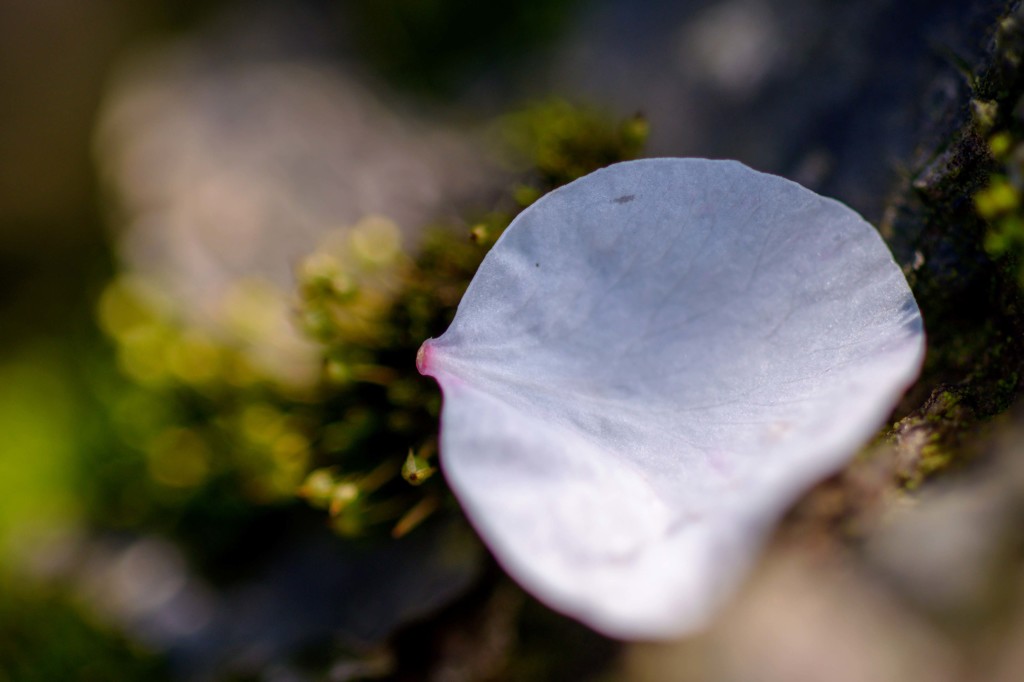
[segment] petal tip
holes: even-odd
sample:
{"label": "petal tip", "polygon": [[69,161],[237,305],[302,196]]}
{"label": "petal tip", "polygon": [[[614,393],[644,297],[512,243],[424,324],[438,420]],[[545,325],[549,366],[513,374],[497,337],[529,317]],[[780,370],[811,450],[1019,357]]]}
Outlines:
{"label": "petal tip", "polygon": [[416,357],[416,365],[417,369],[421,375],[432,376],[432,365],[431,361],[432,355],[431,343],[432,339],[427,339],[421,346],[418,351]]}

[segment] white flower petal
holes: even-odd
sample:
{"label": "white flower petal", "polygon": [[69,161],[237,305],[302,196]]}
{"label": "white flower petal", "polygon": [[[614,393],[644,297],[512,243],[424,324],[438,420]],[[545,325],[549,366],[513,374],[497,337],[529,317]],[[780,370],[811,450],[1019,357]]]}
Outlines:
{"label": "white flower petal", "polygon": [[924,342],[920,313],[904,278],[876,231],[852,210],[781,178],[758,173],[736,162],[689,159],[655,159],[618,164],[590,175],[542,198],[515,220],[480,266],[447,333],[424,344],[419,360],[421,371],[436,378],[445,392],[441,436],[442,469],[470,518],[508,572],[545,602],[609,635],[626,638],[665,638],[700,627],[739,581],[774,522],[807,486],[838,469],[874,434],[921,366]]}

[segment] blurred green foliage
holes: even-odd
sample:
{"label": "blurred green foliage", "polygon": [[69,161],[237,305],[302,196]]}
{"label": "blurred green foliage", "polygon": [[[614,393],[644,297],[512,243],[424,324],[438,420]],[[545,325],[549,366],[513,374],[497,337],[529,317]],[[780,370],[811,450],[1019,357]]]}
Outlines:
{"label": "blurred green foliage", "polygon": [[370,215],[308,257],[298,269],[297,289],[284,299],[257,282],[240,282],[233,306],[225,312],[237,326],[259,327],[273,311],[291,310],[291,324],[320,359],[320,373],[304,383],[283,378],[260,365],[242,337],[223,336],[188,320],[162,290],[138,273],[114,274],[94,303],[96,319],[109,344],[87,334],[28,346],[0,361],[0,425],[6,435],[6,457],[0,459],[0,547],[0,680],[57,680],[161,679],[165,672],[152,656],[139,650],[77,606],[75,599],[21,578],[38,548],[29,536],[44,539],[50,531],[111,530],[169,538],[185,551],[191,565],[215,585],[232,581],[270,551],[276,530],[324,521],[343,536],[405,536],[438,510],[457,506],[437,471],[437,425],[441,399],[435,385],[416,371],[415,356],[422,341],[445,331],[479,262],[517,213],[537,196],[602,165],[639,155],[647,127],[639,118],[620,123],[598,112],[550,101],[502,120],[500,137],[519,160],[523,180],[493,206],[460,223],[427,227],[414,254],[401,249],[397,227],[386,219]]}
{"label": "blurred green foliage", "polygon": [[123,637],[89,620],[64,596],[26,588],[24,584],[13,584],[0,576],[0,682],[53,682],[57,680],[80,680],[84,682],[107,682],[113,680],[145,680],[155,682],[169,678],[165,666],[156,656],[130,643]]}
{"label": "blurred green foliage", "polygon": [[75,442],[81,413],[71,389],[58,374],[62,362],[57,351],[51,348],[38,347],[7,358],[0,366],[0,430],[4,435],[4,457],[0,458],[0,497],[4,498],[0,510],[0,543],[6,544],[14,540],[25,521],[31,519],[33,524],[44,527],[74,519],[81,512],[75,490],[76,482]]}
{"label": "blurred green foliage", "polygon": [[[127,459],[144,477],[131,485],[133,495],[106,490],[100,518],[148,525],[218,491],[218,499],[234,499],[239,509],[286,504],[297,494],[327,513],[333,528],[345,537],[386,530],[401,537],[441,507],[454,505],[440,476],[435,476],[440,395],[432,381],[419,376],[414,361],[421,342],[445,331],[469,282],[484,255],[519,210],[540,194],[607,164],[639,155],[648,129],[640,117],[619,122],[599,112],[551,100],[501,120],[501,139],[530,171],[499,208],[483,212],[460,226],[438,225],[427,229],[415,255],[402,251],[398,227],[381,216],[368,216],[304,260],[298,269],[298,286],[288,304],[294,325],[315,345],[323,370],[309,383],[292,384],[261,369],[238,340],[222,338],[187,323],[156,287],[136,275],[120,275],[105,289],[98,306],[99,323],[116,345],[118,366],[133,386],[108,394],[109,411],[118,439],[137,455]],[[232,313],[240,326],[257,326],[267,310],[281,302],[250,284]]]}

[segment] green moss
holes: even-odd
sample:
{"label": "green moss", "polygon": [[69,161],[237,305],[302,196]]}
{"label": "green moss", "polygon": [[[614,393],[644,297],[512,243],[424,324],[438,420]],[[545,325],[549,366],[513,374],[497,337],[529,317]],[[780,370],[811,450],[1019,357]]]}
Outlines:
{"label": "green moss", "polygon": [[[354,485],[366,491],[365,477],[345,474],[372,466],[387,469],[391,478],[369,492],[367,509],[403,532],[433,506],[431,502],[447,495],[442,477],[434,476],[439,396],[433,381],[419,376],[413,361],[422,342],[447,330],[463,293],[484,255],[518,212],[548,190],[608,164],[637,156],[646,136],[646,125],[633,118],[621,123],[599,113],[552,100],[501,120],[504,139],[533,164],[526,183],[517,182],[511,190],[508,210],[487,212],[467,222],[469,229],[442,225],[427,231],[417,255],[395,262],[394,286],[387,303],[356,336],[351,321],[360,317],[363,305],[358,287],[335,293],[330,285],[337,273],[312,271],[311,278],[300,283],[303,316],[312,313],[318,325],[309,331],[322,346],[330,367],[348,367],[346,377],[355,377],[326,398],[328,408],[342,413],[356,406],[371,416],[371,426],[330,453],[320,452],[312,477],[331,470],[339,485]],[[375,382],[358,379],[358,367],[375,368],[384,381]],[[370,513],[365,517],[370,524],[379,518]],[[360,281],[357,272],[350,280]]]}
{"label": "green moss", "polygon": [[896,424],[892,431],[891,439],[900,454],[895,472],[898,483],[906,489],[915,489],[931,476],[963,462],[967,452],[961,439],[977,420],[976,412],[968,405],[970,398],[969,392],[962,387],[938,387],[922,406]]}
{"label": "green moss", "polygon": [[296,294],[290,299],[258,283],[240,284],[235,324],[247,329],[287,307],[323,362],[319,376],[304,383],[289,382],[254,363],[250,349],[237,340],[217,337],[187,325],[155,287],[130,275],[116,279],[108,288],[99,305],[100,323],[116,344],[121,368],[136,386],[113,393],[110,406],[119,434],[134,457],[136,495],[107,495],[93,512],[105,522],[182,527],[179,519],[217,499],[242,515],[238,518],[219,517],[232,528],[261,509],[293,503],[297,494],[328,514],[330,524],[342,535],[357,535],[390,529],[404,535],[450,499],[442,477],[435,475],[440,396],[433,381],[418,375],[414,359],[423,340],[443,334],[483,256],[518,212],[548,190],[610,163],[637,156],[646,137],[646,124],[638,117],[621,122],[591,110],[552,100],[500,120],[501,136],[528,165],[496,210],[480,213],[462,224],[427,227],[416,254],[400,250],[397,226],[385,219],[371,216],[352,226],[347,243],[330,243],[300,265]]}
{"label": "green moss", "polygon": [[611,116],[597,110],[575,106],[561,99],[551,99],[505,117],[500,123],[500,136],[505,144],[524,166],[532,169],[535,176],[533,191],[528,193],[522,189],[517,191],[518,198],[525,199],[524,205],[537,198],[546,191],[581,177],[595,169],[619,161],[635,158],[642,152],[649,132],[648,123],[640,114],[617,123]]}
{"label": "green moss", "polygon": [[933,475],[970,460],[978,451],[978,435],[991,418],[1005,411],[1020,395],[1020,379],[1024,366],[1024,211],[1021,206],[1024,179],[1024,127],[1012,112],[1024,93],[1021,59],[1024,46],[1024,25],[1014,13],[1000,24],[990,59],[972,74],[973,98],[961,124],[908,180],[892,204],[883,232],[895,247],[921,308],[928,334],[928,352],[921,380],[905,401],[902,413],[909,415],[893,427],[894,438],[903,452],[897,478],[912,488]]}

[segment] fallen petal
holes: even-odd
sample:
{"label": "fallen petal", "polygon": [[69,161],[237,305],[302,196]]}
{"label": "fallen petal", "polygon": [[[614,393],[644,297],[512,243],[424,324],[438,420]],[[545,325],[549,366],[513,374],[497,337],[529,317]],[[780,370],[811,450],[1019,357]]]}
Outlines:
{"label": "fallen petal", "polygon": [[546,195],[517,218],[485,258],[445,335],[425,342],[418,359],[421,372],[436,378],[444,391],[441,438],[441,468],[474,525],[507,571],[541,600],[609,635],[624,638],[665,638],[700,628],[736,586],[777,519],[808,486],[840,468],[875,433],[919,370],[925,348],[921,317],[907,282],[875,229],[850,209],[779,177],[758,173],[736,162],[695,159],[655,159],[616,164]]}

